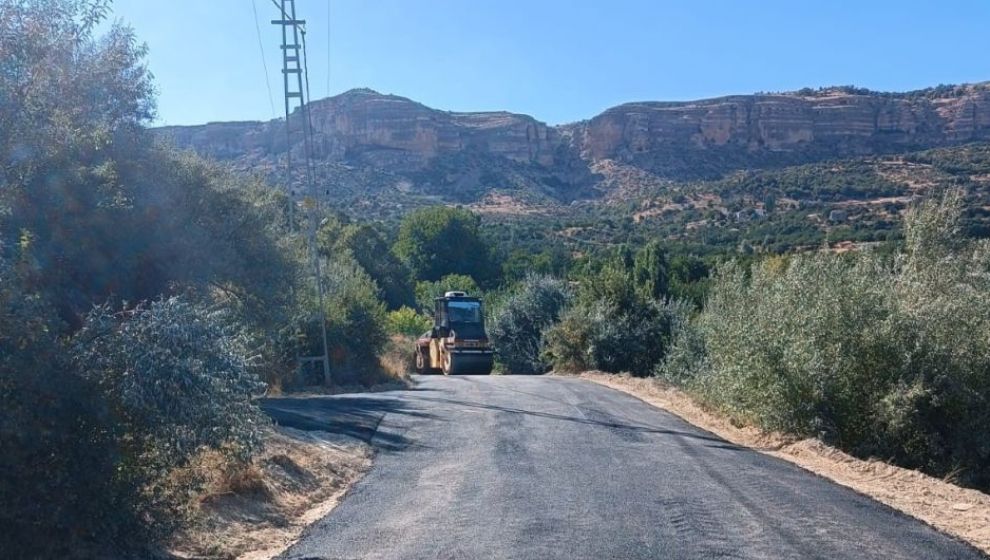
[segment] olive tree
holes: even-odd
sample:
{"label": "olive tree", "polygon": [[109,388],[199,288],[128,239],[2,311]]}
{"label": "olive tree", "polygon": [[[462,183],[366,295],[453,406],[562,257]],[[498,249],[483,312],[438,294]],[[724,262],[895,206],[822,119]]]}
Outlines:
{"label": "olive tree", "polygon": [[544,355],[545,336],[548,329],[558,322],[562,313],[567,309],[573,297],[572,292],[565,281],[551,277],[531,275],[524,279],[512,294],[502,302],[493,317],[489,331],[493,342],[498,351],[498,362],[505,371],[516,374],[536,374],[545,372],[550,366]]}

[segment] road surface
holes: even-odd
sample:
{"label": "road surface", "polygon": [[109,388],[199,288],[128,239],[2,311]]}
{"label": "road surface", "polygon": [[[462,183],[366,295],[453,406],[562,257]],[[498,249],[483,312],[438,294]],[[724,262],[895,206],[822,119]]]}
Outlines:
{"label": "road surface", "polygon": [[338,431],[368,440],[378,449],[373,468],[330,515],[310,527],[299,542],[282,555],[286,559],[645,559],[751,558],[756,559],[985,559],[979,552],[881,504],[778,459],[735,446],[624,393],[578,379],[516,376],[466,377],[420,376],[413,390],[354,395],[270,400],[264,406],[279,423],[297,428]]}

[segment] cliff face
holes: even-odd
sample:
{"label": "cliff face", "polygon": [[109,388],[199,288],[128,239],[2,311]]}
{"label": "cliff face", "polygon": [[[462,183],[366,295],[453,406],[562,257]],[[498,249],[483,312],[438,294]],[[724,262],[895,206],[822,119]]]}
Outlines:
{"label": "cliff face", "polygon": [[[592,173],[604,159],[622,162],[644,169],[655,177],[675,179],[718,176],[736,169],[805,162],[850,155],[889,153],[990,139],[990,84],[947,86],[904,94],[881,94],[846,88],[779,94],[762,94],[673,103],[648,102],[624,104],[586,121],[553,128],[529,116],[503,112],[455,113],[436,110],[399,96],[379,94],[370,90],[355,90],[311,104],[316,157],[324,162],[376,169],[403,176],[433,194],[444,194],[444,188],[480,193],[495,188],[535,188],[570,192],[569,198],[603,178]],[[177,144],[217,158],[236,160],[247,166],[274,163],[286,153],[285,125],[282,121],[225,123],[160,129]],[[292,152],[302,154],[301,122],[293,121]]]}
{"label": "cliff face", "polygon": [[[310,107],[317,158],[340,162],[363,163],[401,171],[418,170],[440,155],[472,150],[522,163],[535,163],[548,167],[554,166],[553,151],[559,142],[555,130],[529,116],[502,112],[474,113],[453,113],[436,110],[402,97],[379,94],[370,90],[352,90],[341,95],[313,102]],[[163,134],[170,136],[178,146],[191,148],[198,152],[225,159],[247,156],[266,157],[284,153],[286,145],[284,122],[213,123],[199,126],[162,128]],[[302,141],[301,124],[297,113],[293,118],[293,149],[298,150]]]}
{"label": "cliff face", "polygon": [[555,139],[552,129],[531,117],[504,112],[478,113],[452,113],[435,110],[401,97],[381,95],[369,90],[354,90],[343,95],[316,102],[311,106],[315,132],[326,139],[329,157],[340,159],[364,158],[373,163],[390,164],[395,158],[394,152],[399,151],[408,164],[420,167],[439,155],[473,149],[519,162],[536,162],[546,166],[553,166],[552,150]]}
{"label": "cliff face", "polygon": [[943,98],[914,95],[844,93],[840,91],[822,92],[816,95],[766,95],[736,96],[686,103],[634,103],[612,108],[587,122],[580,134],[579,147],[584,157],[591,160],[612,159],[632,159],[636,155],[675,148],[686,151],[716,150],[733,147],[756,155],[762,152],[829,152],[833,155],[862,154],[990,139],[990,91],[982,87],[964,87]]}

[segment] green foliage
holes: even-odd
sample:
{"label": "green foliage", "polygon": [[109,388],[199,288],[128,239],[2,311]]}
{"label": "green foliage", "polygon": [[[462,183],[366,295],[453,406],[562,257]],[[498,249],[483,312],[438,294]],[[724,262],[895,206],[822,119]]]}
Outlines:
{"label": "green foliage", "polygon": [[671,257],[669,265],[670,282],[669,286],[670,294],[673,299],[692,302],[698,309],[702,306],[706,298],[709,284],[709,268],[706,262],[698,256],[692,255],[679,254]]}
{"label": "green foliage", "polygon": [[479,218],[468,210],[444,207],[433,207],[414,211],[402,220],[394,250],[410,268],[417,280],[435,282],[448,275],[455,274],[469,276],[486,286],[496,280],[497,270],[493,262],[491,249],[481,235]]}
{"label": "green foliage", "polygon": [[375,282],[380,289],[381,298],[389,309],[393,310],[416,303],[410,269],[394,254],[384,236],[372,226],[365,224],[346,224],[336,219],[328,219],[319,232],[321,251],[326,255],[336,254],[344,251],[359,264]]}
{"label": "green foliage", "polygon": [[176,526],[188,494],[175,487],[170,475],[175,469],[186,466],[196,454],[207,448],[244,461],[260,443],[261,429],[271,423],[251,399],[265,387],[248,369],[244,335],[231,325],[224,312],[209,310],[178,298],[169,298],[114,314],[107,305],[91,311],[82,329],[72,337],[73,365],[84,379],[94,385],[120,433],[116,451],[122,455],[114,481],[143,498],[130,504],[134,516],[163,537]]}
{"label": "green foliage", "polygon": [[508,281],[520,281],[533,274],[546,275],[560,277],[565,277],[570,266],[571,256],[560,244],[534,252],[523,249],[516,249],[510,252],[503,262],[502,267],[502,275]]}
{"label": "green foliage", "polygon": [[408,307],[403,307],[397,310],[389,312],[387,318],[387,329],[390,334],[395,334],[407,336],[416,337],[429,330],[433,323],[430,317],[422,315],[413,309]]}
{"label": "green foliage", "polygon": [[961,194],[954,193],[911,212],[907,220],[907,241],[903,253],[895,259],[868,253],[850,256],[819,253],[767,260],[749,270],[732,264],[721,267],[707,304],[697,323],[680,337],[658,375],[686,385],[737,418],[771,429],[819,436],[857,454],[879,456],[941,476],[957,472],[960,480],[986,489],[990,483],[990,450],[983,435],[990,419],[986,403],[990,397],[990,339],[975,333],[990,332],[990,244],[960,238]]}
{"label": "green foliage", "polygon": [[543,354],[546,331],[557,323],[572,300],[571,290],[564,281],[546,276],[531,275],[523,280],[507,298],[499,303],[498,310],[493,313],[489,331],[492,340],[498,352],[497,359],[503,370],[514,374],[534,374],[543,373],[551,366]]}
{"label": "green foliage", "polygon": [[621,309],[630,309],[638,306],[646,300],[637,288],[628,265],[621,257],[617,258],[613,257],[604,261],[600,269],[587,271],[584,276],[580,279],[578,296],[581,303],[586,304],[602,301]]}
{"label": "green foliage", "polygon": [[432,314],[434,309],[434,298],[441,297],[448,291],[463,291],[470,295],[477,296],[481,296],[481,290],[473,278],[469,276],[456,274],[452,274],[445,276],[438,281],[434,282],[418,282],[416,289],[416,297],[418,306],[421,311],[428,314]]}
{"label": "green foliage", "polygon": [[61,329],[40,293],[28,289],[18,270],[24,263],[11,264],[0,257],[0,400],[4,407],[0,419],[0,440],[4,443],[0,457],[0,523],[5,529],[0,534],[0,547],[7,556],[29,558],[54,557],[77,551],[82,541],[130,543],[143,536],[139,523],[123,509],[130,497],[117,490],[112,483],[118,461],[112,452],[117,432],[93,384],[81,379],[69,366],[55,336]]}
{"label": "green foliage", "polygon": [[627,245],[586,260],[574,269],[579,285],[575,304],[568,309],[559,322],[547,330],[544,340],[544,358],[553,364],[554,369],[565,371],[600,370],[610,372],[628,372],[638,375],[647,375],[666,354],[670,341],[689,313],[689,304],[669,300],[670,284],[670,268],[664,248],[657,242],[652,242],[634,253]]}
{"label": "green foliage", "polygon": [[0,215],[0,240],[22,239],[24,280],[36,286],[70,329],[77,329],[92,306],[109,300],[134,303],[189,289],[225,304],[253,331],[266,360],[255,367],[277,366],[286,345],[279,328],[290,320],[288,312],[297,263],[283,235],[285,199],[257,181],[239,177],[195,157],[155,145],[143,126],[153,114],[152,85],[143,60],[144,52],[128,29],[112,25],[104,38],[92,37],[94,27],[107,12],[107,1],[37,0],[0,5],[0,52],[5,54],[0,76],[0,99],[9,110],[1,111],[0,142],[4,152],[19,155],[0,169],[0,205],[9,211]]}
{"label": "green foliage", "polygon": [[[40,186],[45,179],[52,181],[51,190],[56,197],[58,187],[73,179],[77,172],[61,164],[61,173],[51,174],[52,165],[76,160],[95,168],[137,133],[141,124],[149,121],[154,112],[151,78],[143,61],[146,49],[138,45],[130,29],[113,24],[98,41],[93,36],[94,28],[107,16],[108,0],[34,0],[0,3],[0,55],[3,61],[0,72],[0,153],[6,154],[3,171],[19,183]],[[110,202],[122,192],[109,182],[100,193],[92,193]]]}
{"label": "green foliage", "polygon": [[[92,32],[108,12],[108,1],[32,0],[0,3],[0,152],[6,155],[0,170],[0,396],[5,404],[0,427],[4,447],[0,475],[3,533],[0,546],[11,557],[115,556],[106,549],[141,547],[168,536],[193,488],[179,484],[179,472],[191,455],[210,447],[240,459],[253,448],[263,417],[249,399],[260,387],[253,372],[277,362],[286,341],[278,330],[291,316],[287,299],[297,272],[290,245],[280,235],[282,201],[269,190],[191,157],[156,145],[143,127],[153,115],[152,87],[140,47],[129,30],[112,24],[100,39]],[[160,296],[188,292],[196,304]],[[129,310],[110,315],[108,308]]]}
{"label": "green foliage", "polygon": [[[326,315],[331,363],[331,373],[336,383],[349,383],[360,382],[363,376],[377,372],[378,365],[377,354],[387,341],[385,305],[378,299],[378,288],[367,273],[354,261],[343,257],[339,257],[328,262],[324,268],[325,288],[324,306]],[[308,339],[313,343],[320,341],[314,329]],[[319,355],[318,347],[313,347],[313,355]]]}
{"label": "green foliage", "polygon": [[668,297],[669,293],[670,273],[666,253],[659,241],[652,241],[639,250],[635,257],[632,272],[632,279],[637,289],[644,298],[658,300],[662,300]]}
{"label": "green foliage", "polygon": [[0,426],[5,451],[0,458],[0,497],[4,502],[0,520],[7,529],[0,537],[0,546],[13,557],[50,557],[75,554],[102,556],[108,548],[138,548],[167,537],[180,520],[197,480],[188,477],[183,485],[170,475],[202,449],[213,448],[234,460],[244,458],[257,443],[265,418],[250,399],[262,386],[248,370],[241,347],[244,338],[233,332],[224,316],[178,299],[165,300],[114,315],[105,307],[96,308],[72,340],[55,338],[61,327],[49,321],[54,315],[37,293],[23,291],[21,277],[0,261],[0,398],[5,404]]}
{"label": "green foliage", "polygon": [[565,313],[559,323],[547,331],[545,356],[558,371],[577,372],[588,370],[597,370],[614,373],[627,372],[637,375],[648,375],[664,357],[677,330],[689,314],[689,307],[679,302],[663,303],[641,300],[628,307],[623,307],[612,301],[602,299],[590,303],[582,302]]}

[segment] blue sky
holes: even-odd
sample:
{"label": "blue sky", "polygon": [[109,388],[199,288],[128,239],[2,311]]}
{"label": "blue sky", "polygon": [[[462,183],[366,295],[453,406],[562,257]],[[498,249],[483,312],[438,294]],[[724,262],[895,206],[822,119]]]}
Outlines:
{"label": "blue sky", "polygon": [[[588,118],[618,103],[639,100],[684,100],[738,93],[791,90],[812,86],[850,84],[882,90],[910,90],[932,85],[990,80],[990,0],[815,0],[607,0],[297,0],[300,16],[308,20],[311,88],[314,99],[360,86],[405,96],[437,108],[456,111],[505,110],[526,113],[553,124]],[[150,49],[149,62],[159,90],[160,124],[195,124],[209,121],[272,119],[251,0],[115,0],[114,17],[132,26]],[[268,22],[277,15],[271,0],[255,0],[277,115],[281,115],[280,31]]]}

